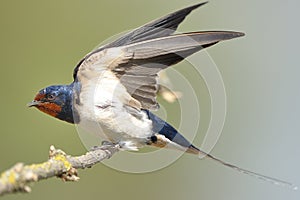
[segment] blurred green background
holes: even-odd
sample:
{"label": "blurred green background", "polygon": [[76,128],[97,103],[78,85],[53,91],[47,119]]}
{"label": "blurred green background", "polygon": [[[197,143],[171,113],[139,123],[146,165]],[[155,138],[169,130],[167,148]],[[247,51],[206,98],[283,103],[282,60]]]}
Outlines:
{"label": "blurred green background", "polygon": [[[246,32],[245,38],[220,44],[207,50],[219,68],[224,80],[228,99],[227,116],[224,129],[220,139],[212,152],[216,156],[251,170],[286,180],[300,185],[299,158],[300,125],[299,120],[300,111],[299,72],[298,50],[295,38],[299,38],[298,13],[299,1],[266,0],[262,1],[232,0],[212,0],[209,4],[192,13],[180,28],[181,31],[203,30],[234,30]],[[26,103],[31,101],[37,91],[47,85],[72,82],[72,69],[80,59],[102,41],[115,34],[136,27],[170,12],[200,2],[193,0],[153,1],[139,0],[117,1],[86,0],[40,1],[36,0],[18,1],[0,0],[0,25],[1,89],[0,108],[1,112],[0,159],[0,171],[7,169],[17,162],[34,163],[47,160],[49,146],[53,144],[71,154],[76,155],[82,154],[86,151],[79,138],[74,127],[45,115],[36,110],[27,108]],[[189,155],[185,155],[170,166],[159,171],[145,174],[129,174],[116,171],[100,164],[88,170],[79,170],[81,180],[76,183],[64,183],[58,179],[54,178],[34,184],[32,193],[24,195],[8,195],[2,199],[74,199],[155,199],[229,199],[233,200],[240,199],[299,199],[300,191],[294,191],[276,186],[235,172],[208,160],[199,160]]]}

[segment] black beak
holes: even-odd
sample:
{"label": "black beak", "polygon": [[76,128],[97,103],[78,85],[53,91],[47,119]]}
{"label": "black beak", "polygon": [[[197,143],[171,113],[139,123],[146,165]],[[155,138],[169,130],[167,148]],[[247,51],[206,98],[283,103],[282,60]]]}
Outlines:
{"label": "black beak", "polygon": [[42,102],[38,101],[35,100],[27,104],[28,107],[33,107],[38,105]]}

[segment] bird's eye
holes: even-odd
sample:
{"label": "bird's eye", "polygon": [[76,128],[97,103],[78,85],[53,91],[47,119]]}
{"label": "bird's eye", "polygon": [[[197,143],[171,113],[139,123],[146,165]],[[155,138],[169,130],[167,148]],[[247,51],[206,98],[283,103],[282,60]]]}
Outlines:
{"label": "bird's eye", "polygon": [[47,97],[48,100],[54,100],[56,97],[57,96],[53,94],[49,94]]}

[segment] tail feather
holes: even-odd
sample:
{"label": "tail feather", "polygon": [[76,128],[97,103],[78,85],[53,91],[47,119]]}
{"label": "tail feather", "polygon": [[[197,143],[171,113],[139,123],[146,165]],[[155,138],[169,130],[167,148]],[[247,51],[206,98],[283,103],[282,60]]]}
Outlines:
{"label": "tail feather", "polygon": [[153,128],[153,132],[157,133],[151,139],[150,145],[155,146],[161,148],[166,147],[178,149],[195,155],[204,156],[222,165],[230,168],[244,174],[269,182],[273,184],[291,188],[292,189],[297,191],[298,187],[288,182],[261,174],[245,169],[244,169],[215,157],[212,155],[196,147],[192,144],[186,139],[172,126],[149,111],[145,110],[148,116],[152,121]]}
{"label": "tail feather", "polygon": [[188,153],[190,153],[205,156],[218,163],[235,170],[241,173],[246,174],[253,177],[269,182],[273,184],[278,185],[285,187],[292,188],[290,189],[296,190],[299,188],[293,184],[289,182],[285,181],[275,178],[261,174],[245,169],[239,167],[230,163],[226,162],[207,153],[203,151],[192,145],[185,151]]}

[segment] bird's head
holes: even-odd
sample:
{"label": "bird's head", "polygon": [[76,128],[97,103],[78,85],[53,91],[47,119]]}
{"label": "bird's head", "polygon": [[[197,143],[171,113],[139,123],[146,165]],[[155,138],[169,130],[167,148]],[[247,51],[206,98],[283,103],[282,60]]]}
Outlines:
{"label": "bird's head", "polygon": [[33,101],[28,104],[29,107],[35,107],[41,111],[56,118],[60,119],[67,122],[74,123],[73,111],[72,106],[72,94],[73,89],[71,85],[53,85],[55,86],[50,86],[39,91],[36,95]]}

